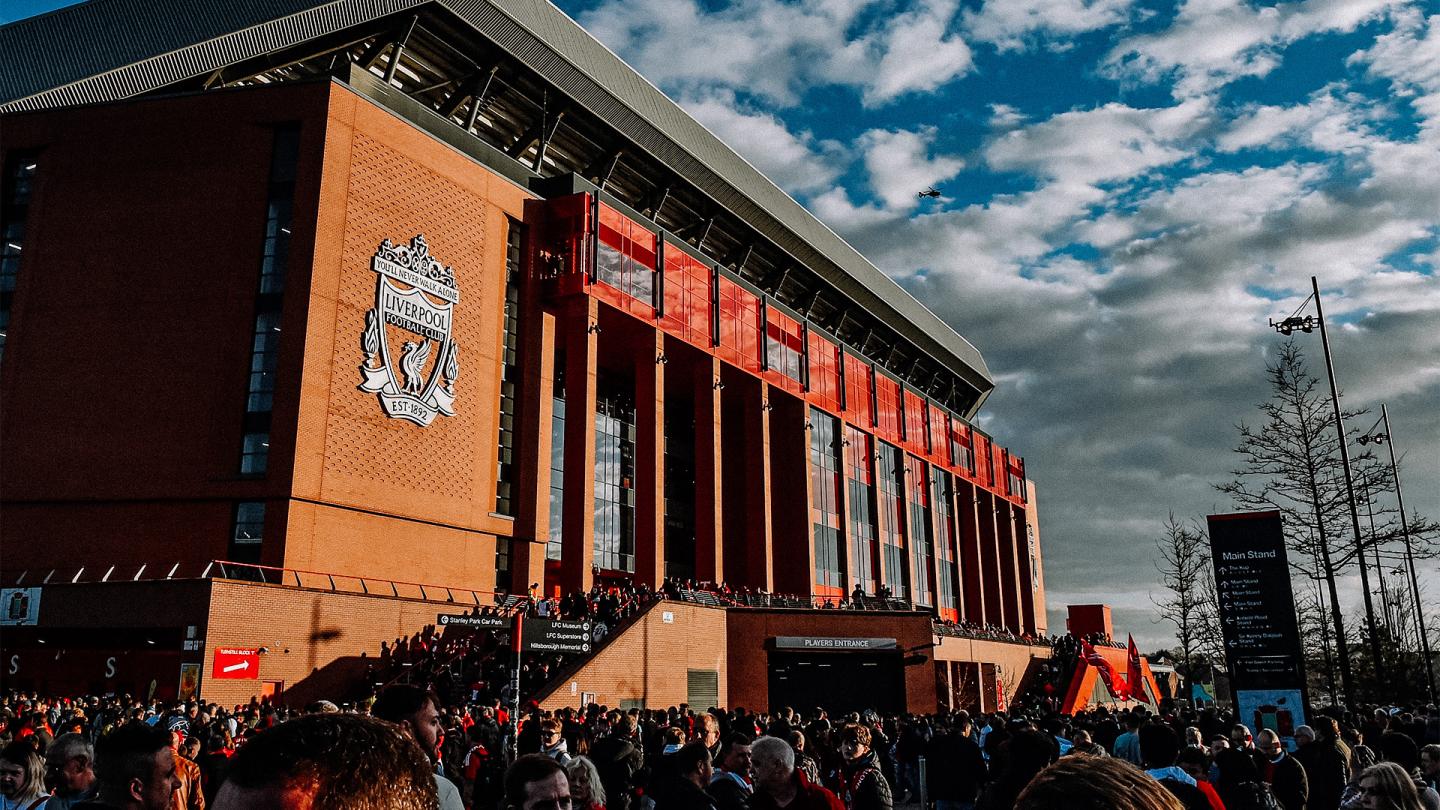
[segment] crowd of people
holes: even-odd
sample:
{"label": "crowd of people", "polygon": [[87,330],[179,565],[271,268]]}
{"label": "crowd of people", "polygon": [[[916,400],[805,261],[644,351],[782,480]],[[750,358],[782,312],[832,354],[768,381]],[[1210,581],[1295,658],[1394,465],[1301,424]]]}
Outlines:
{"label": "crowd of people", "polygon": [[569,806],[590,810],[753,809],[884,810],[925,798],[936,810],[1020,808],[1350,809],[1440,810],[1440,711],[1434,706],[1392,707],[1360,712],[1326,710],[1295,730],[1293,752],[1273,729],[1251,730],[1226,711],[1165,704],[1160,711],[1096,709],[1064,716],[1033,705],[974,717],[963,711],[889,717],[870,712],[699,710],[687,706],[621,710],[596,705],[547,711],[530,703],[514,719],[499,702],[451,702],[418,685],[398,684],[346,709],[324,700],[299,710],[257,702],[230,708],[192,702],[167,704],[114,696],[62,700],[14,693],[0,697],[0,791],[4,810],[125,807],[174,810],[270,806],[552,810]]}

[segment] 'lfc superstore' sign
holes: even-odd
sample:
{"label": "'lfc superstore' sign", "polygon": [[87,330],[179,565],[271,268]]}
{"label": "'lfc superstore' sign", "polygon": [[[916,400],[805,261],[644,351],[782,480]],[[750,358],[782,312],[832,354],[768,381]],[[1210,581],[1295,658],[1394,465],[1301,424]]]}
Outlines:
{"label": "'lfc superstore' sign", "polygon": [[388,417],[404,419],[427,427],[437,415],[454,416],[454,385],[458,375],[458,348],[454,343],[452,320],[459,293],[452,268],[432,257],[423,234],[413,237],[408,245],[397,245],[385,238],[371,261],[371,269],[377,274],[376,305],[367,312],[361,344],[365,354],[360,390],[378,394],[383,411]]}

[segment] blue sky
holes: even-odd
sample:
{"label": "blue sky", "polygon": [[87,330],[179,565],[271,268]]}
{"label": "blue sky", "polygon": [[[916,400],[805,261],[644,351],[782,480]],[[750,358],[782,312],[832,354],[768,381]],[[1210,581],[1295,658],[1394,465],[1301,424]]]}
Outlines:
{"label": "blue sky", "polygon": [[[564,0],[561,7],[976,345],[999,383],[980,421],[998,440],[1023,454],[1038,485],[1052,624],[1059,630],[1065,602],[1110,602],[1120,626],[1148,646],[1169,642],[1166,628],[1152,623],[1153,543],[1171,511],[1182,518],[1230,508],[1213,488],[1235,464],[1236,422],[1257,420],[1254,405],[1267,396],[1262,368],[1279,341],[1265,321],[1292,312],[1308,294],[1310,274],[1320,278],[1346,408],[1389,406],[1402,454],[1408,506],[1440,516],[1440,92],[1440,13],[1433,4],[1388,0],[1133,2],[1129,0],[737,0]],[[55,6],[43,0],[9,0],[0,12],[13,20]],[[1420,570],[1433,610],[1440,601],[1440,573],[1432,560]],[[1344,600],[1353,609],[1360,598],[1352,572]],[[931,185],[943,194],[938,201],[915,196]],[[1318,360],[1318,338],[1303,347]]]}
{"label": "blue sky", "polygon": [[[1023,453],[1037,482],[1052,627],[1062,628],[1065,603],[1111,602],[1119,625],[1147,646],[1172,643],[1165,626],[1153,623],[1153,544],[1171,511],[1182,518],[1231,509],[1215,489],[1235,464],[1236,422],[1256,420],[1255,405],[1267,396],[1263,368],[1278,342],[1266,319],[1290,314],[1308,294],[1311,273],[1321,281],[1346,408],[1389,406],[1406,460],[1407,505],[1429,515],[1440,513],[1440,169],[1440,14],[1419,4],[1385,0],[1249,3],[1233,0],[1139,3],[1128,0],[815,1],[590,0],[559,5],[969,339],[983,352],[999,383],[980,420],[999,440]],[[1440,575],[1433,561],[1421,567],[1432,609],[1440,598]],[[1360,602],[1353,569],[1341,598],[1350,609]],[[943,193],[939,200],[916,199],[930,185]]]}

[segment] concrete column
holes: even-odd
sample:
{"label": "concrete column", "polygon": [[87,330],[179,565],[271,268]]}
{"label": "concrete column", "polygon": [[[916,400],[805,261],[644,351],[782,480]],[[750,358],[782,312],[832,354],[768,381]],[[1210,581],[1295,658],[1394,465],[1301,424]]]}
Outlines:
{"label": "concrete column", "polygon": [[713,384],[720,380],[721,364],[717,358],[707,357],[702,361],[694,376],[696,494],[695,499],[696,529],[695,580],[719,582],[723,578],[724,564],[722,506],[722,427],[721,390]]}
{"label": "concrete column", "polygon": [[585,297],[569,300],[562,313],[559,329],[565,350],[565,398],[566,402],[563,523],[561,585],[566,590],[588,590],[593,583],[595,466],[596,460],[595,428],[598,343],[598,334],[592,326],[598,327],[599,304],[594,298]]}
{"label": "concrete column", "polygon": [[665,467],[664,458],[665,436],[665,364],[657,361],[664,356],[664,334],[654,329],[651,351],[637,351],[634,360],[636,416],[636,582],[658,587],[664,578],[665,558]]}

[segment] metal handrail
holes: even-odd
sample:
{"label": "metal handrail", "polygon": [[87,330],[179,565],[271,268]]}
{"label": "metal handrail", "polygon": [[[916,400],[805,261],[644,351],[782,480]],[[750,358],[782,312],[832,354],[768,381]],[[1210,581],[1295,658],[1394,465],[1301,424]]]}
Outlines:
{"label": "metal handrail", "polygon": [[[210,579],[215,578],[246,580],[290,587],[324,588],[334,592],[356,592],[375,595],[371,585],[379,585],[379,596],[388,588],[390,596],[400,597],[402,589],[418,591],[420,599],[485,607],[502,602],[509,594],[465,587],[281,567],[224,560],[210,560],[197,572],[200,563],[175,562],[171,564],[149,562],[140,564],[132,570],[130,566],[110,565],[101,575],[99,566],[47,569],[25,569],[16,574],[9,587],[40,586],[54,584],[66,584]],[[10,581],[10,574],[0,575],[0,582]],[[350,583],[357,584],[359,591],[344,587]]]}

